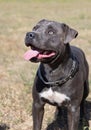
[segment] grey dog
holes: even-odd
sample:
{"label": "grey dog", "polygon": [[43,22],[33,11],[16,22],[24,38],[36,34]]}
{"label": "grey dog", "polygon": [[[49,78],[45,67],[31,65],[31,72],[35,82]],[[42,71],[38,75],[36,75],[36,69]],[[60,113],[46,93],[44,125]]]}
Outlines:
{"label": "grey dog", "polygon": [[78,33],[76,30],[71,28],[67,25],[63,23],[59,23],[54,21],[42,20],[33,28],[32,32],[28,32],[26,35],[25,40],[25,45],[32,48],[30,49],[32,50],[27,51],[24,56],[25,59],[34,62],[41,62],[38,69],[34,82],[33,91],[33,105],[32,109],[33,113],[33,130],[41,130],[42,123],[44,112],[44,107],[45,103],[48,103],[52,105],[56,106],[57,109],[61,109],[62,105],[63,106],[67,108],[67,114],[68,130],[77,130],[78,128],[79,117],[84,115],[84,101],[88,95],[89,91],[88,79],[89,69],[87,61],[85,57],[85,55],[82,50],[76,47],[70,45],[71,40],[77,37]]}

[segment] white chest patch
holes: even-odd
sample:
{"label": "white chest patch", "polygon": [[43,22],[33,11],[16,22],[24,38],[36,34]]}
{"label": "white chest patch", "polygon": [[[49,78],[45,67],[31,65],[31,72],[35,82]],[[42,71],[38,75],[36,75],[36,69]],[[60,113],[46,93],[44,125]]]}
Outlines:
{"label": "white chest patch", "polygon": [[43,92],[39,93],[40,97],[48,100],[52,103],[56,103],[60,105],[62,105],[60,104],[66,100],[70,101],[70,98],[64,94],[60,93],[56,91],[53,91],[50,87],[48,90]]}

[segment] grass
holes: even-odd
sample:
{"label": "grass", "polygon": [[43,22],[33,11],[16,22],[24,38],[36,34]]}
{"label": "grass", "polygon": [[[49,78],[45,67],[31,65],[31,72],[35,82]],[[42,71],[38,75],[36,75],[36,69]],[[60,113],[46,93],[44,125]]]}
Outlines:
{"label": "grass", "polygon": [[[26,32],[31,31],[33,26],[41,19],[45,18],[46,19],[55,20],[60,22],[64,22],[76,29],[78,30],[79,34],[78,38],[71,43],[72,44],[81,48],[85,51],[86,56],[89,63],[90,69],[90,79],[89,77],[90,85],[91,88],[91,12],[91,1],[89,0],[47,0],[49,1],[43,0],[36,0],[32,1],[28,0],[0,0],[0,123],[4,123],[10,127],[10,130],[23,130],[32,129],[32,121],[31,114],[32,98],[31,89],[38,64],[34,64],[29,62],[24,61],[23,56],[23,55],[27,49],[24,44],[24,39]],[[51,106],[47,106],[46,109],[46,114],[43,129],[47,123],[51,120],[50,116]]]}

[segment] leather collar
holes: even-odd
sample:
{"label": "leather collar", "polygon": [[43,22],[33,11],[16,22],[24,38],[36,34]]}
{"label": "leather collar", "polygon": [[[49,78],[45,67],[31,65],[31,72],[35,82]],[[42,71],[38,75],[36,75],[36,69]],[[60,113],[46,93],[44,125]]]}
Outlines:
{"label": "leather collar", "polygon": [[40,79],[45,85],[49,85],[53,86],[57,85],[61,85],[65,84],[68,80],[72,79],[78,71],[79,69],[79,64],[76,58],[72,56],[72,62],[73,60],[72,65],[72,67],[68,75],[68,76],[65,77],[65,78],[54,81],[50,82],[45,80],[43,76],[42,75],[40,68],[39,68],[37,73],[39,78],[40,78]]}

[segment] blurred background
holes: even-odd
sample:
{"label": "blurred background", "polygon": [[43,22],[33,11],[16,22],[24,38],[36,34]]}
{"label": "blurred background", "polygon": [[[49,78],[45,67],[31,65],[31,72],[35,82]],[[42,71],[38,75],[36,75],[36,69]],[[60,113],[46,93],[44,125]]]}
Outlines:
{"label": "blurred background", "polygon": [[[33,27],[36,23],[42,19],[54,20],[59,22],[63,22],[74,28],[79,31],[79,36],[74,40],[70,44],[82,48],[85,53],[89,64],[90,70],[89,83],[91,88],[91,0],[36,0],[0,0],[0,130],[8,130],[6,129],[15,130],[25,130],[32,129],[32,119],[31,115],[32,97],[31,90],[36,70],[39,64],[35,64],[30,62],[24,61],[23,56],[25,52],[28,48],[24,46],[24,39],[26,32],[31,31]],[[49,122],[50,122],[52,118],[51,114],[54,110],[55,109],[51,106],[47,105],[45,109],[46,109],[46,111],[43,128],[44,129]],[[90,100],[91,95],[89,94],[88,100],[89,99]]]}

